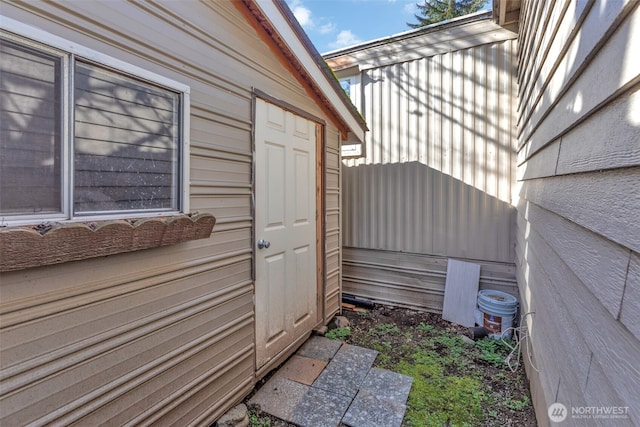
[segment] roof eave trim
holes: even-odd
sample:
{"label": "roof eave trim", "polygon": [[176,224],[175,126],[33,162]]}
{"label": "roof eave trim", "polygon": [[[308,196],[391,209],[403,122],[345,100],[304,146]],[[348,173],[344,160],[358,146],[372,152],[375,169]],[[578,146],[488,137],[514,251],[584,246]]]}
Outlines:
{"label": "roof eave trim", "polygon": [[364,120],[347,97],[330,69],[306,35],[284,1],[280,0],[266,1],[242,0],[248,11],[254,17],[280,50],[289,63],[320,101],[325,110],[340,129],[345,139],[348,133],[352,133],[359,141],[364,141],[365,133],[368,129]]}
{"label": "roof eave trim", "polygon": [[397,41],[421,36],[424,34],[462,25],[478,21],[487,20],[492,18],[492,11],[480,11],[474,13],[458,17],[443,21],[419,28],[410,30],[396,34],[367,41],[354,45],[324,53],[322,56],[327,59],[339,56],[377,46],[384,45]]}

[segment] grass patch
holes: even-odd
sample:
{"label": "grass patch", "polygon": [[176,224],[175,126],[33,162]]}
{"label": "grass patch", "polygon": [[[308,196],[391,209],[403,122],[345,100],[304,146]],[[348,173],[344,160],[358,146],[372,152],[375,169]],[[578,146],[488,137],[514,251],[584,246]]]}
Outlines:
{"label": "grass patch", "polygon": [[482,406],[491,402],[484,392],[482,383],[477,379],[471,376],[451,376],[446,374],[449,358],[444,358],[438,353],[433,351],[419,350],[406,360],[402,360],[397,366],[398,372],[413,377],[414,381],[408,400],[408,409],[404,420],[411,426],[479,425],[486,421]]}

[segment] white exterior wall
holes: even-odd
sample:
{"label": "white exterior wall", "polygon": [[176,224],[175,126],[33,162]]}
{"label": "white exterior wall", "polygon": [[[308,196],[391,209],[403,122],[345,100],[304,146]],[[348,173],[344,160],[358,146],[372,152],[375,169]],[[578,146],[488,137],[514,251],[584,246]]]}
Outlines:
{"label": "white exterior wall", "polygon": [[[517,34],[499,27],[489,19],[476,19],[417,35],[346,53],[329,55],[329,64],[340,69],[338,77],[360,68],[359,108],[369,125],[363,157],[343,160],[343,217],[345,254],[344,261],[344,291],[376,300],[441,311],[444,287],[442,259],[449,257],[472,260],[484,265],[481,286],[516,292],[514,275],[515,211],[512,201],[515,179],[516,126],[514,108],[516,97],[515,81]],[[379,266],[378,259],[388,257],[373,251],[396,252],[393,279]]]}

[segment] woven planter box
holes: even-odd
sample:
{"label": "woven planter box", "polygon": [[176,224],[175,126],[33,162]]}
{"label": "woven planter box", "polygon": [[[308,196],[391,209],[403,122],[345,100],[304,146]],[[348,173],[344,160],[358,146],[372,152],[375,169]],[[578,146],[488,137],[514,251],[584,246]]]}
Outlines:
{"label": "woven planter box", "polygon": [[11,271],[140,250],[169,245],[209,237],[216,221],[212,214],[190,214],[167,217],[148,218],[137,220],[115,220],[79,223],[56,224],[42,232],[42,226],[32,227],[10,227],[0,228],[0,272]]}

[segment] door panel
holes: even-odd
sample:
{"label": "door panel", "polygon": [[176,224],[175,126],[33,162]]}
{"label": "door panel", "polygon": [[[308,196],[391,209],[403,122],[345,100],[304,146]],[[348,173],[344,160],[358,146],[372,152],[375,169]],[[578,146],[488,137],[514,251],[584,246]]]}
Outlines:
{"label": "door panel", "polygon": [[[259,369],[312,328],[315,324],[317,307],[316,206],[316,123],[259,99],[256,102],[255,146],[255,184],[256,290],[256,364]],[[270,244],[260,249],[257,244],[260,239]]]}

